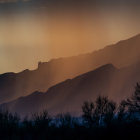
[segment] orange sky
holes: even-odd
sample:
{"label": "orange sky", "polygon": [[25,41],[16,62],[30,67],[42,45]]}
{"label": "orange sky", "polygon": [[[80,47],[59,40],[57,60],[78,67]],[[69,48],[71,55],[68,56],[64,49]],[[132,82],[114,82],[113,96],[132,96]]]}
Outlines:
{"label": "orange sky", "polygon": [[139,25],[140,21],[136,13],[134,17],[130,9],[124,6],[121,10],[121,6],[119,10],[114,10],[113,12],[107,11],[99,7],[96,9],[85,8],[71,9],[54,9],[47,13],[42,6],[38,12],[29,12],[12,14],[8,14],[0,15],[0,73],[12,71],[17,72],[27,68],[32,69],[36,68],[38,61],[47,61],[53,58],[63,57],[81,54],[82,53],[92,52],[93,51],[104,47],[109,44],[115,43],[120,40],[128,38],[139,33],[140,33],[140,29]]}

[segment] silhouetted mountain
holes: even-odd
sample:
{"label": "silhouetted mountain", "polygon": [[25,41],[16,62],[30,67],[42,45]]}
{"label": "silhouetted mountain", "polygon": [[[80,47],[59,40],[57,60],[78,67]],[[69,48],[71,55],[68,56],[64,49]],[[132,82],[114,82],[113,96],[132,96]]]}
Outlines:
{"label": "silhouetted mountain", "polygon": [[18,73],[8,73],[0,75],[0,103],[7,102],[15,99],[22,96],[26,96],[35,91],[40,91],[44,92],[50,87],[54,85],[67,79],[73,78],[84,73],[91,71],[101,66],[106,64],[111,63],[117,67],[119,68],[124,67],[137,62],[140,58],[139,59],[140,51],[140,35],[138,35],[134,37],[127,40],[122,41],[114,45],[112,45],[108,46],[103,49],[94,52],[90,54],[85,54],[77,56],[72,57],[55,59],[48,62],[43,63],[39,63],[38,67],[37,69],[32,71],[28,70]]}
{"label": "silhouetted mountain", "polygon": [[114,65],[108,64],[103,66],[95,70],[81,75],[73,79],[69,79],[50,88],[49,89],[48,91],[43,93],[39,92],[35,92],[29,96],[23,97],[20,98],[11,102],[1,105],[2,108],[8,108],[10,111],[19,113],[22,116],[35,112],[39,112],[45,109],[46,109],[53,115],[55,115],[59,113],[64,113],[69,112],[74,115],[78,115],[82,112],[81,107],[84,101],[94,101],[99,95],[103,96],[107,96],[115,101],[119,102],[123,99],[125,99],[129,96],[134,92],[134,87],[139,80],[140,78],[140,63],[136,64],[119,70],[113,66]]}

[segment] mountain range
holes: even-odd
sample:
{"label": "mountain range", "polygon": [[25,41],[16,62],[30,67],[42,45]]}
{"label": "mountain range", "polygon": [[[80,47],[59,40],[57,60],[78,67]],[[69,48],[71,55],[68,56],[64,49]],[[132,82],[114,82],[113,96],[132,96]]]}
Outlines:
{"label": "mountain range", "polygon": [[60,113],[64,113],[69,112],[76,115],[81,113],[81,107],[84,101],[94,101],[99,95],[106,96],[118,102],[126,98],[131,95],[134,91],[135,84],[140,81],[140,57],[140,34],[129,39],[121,41],[116,44],[108,46],[102,49],[89,54],[85,54],[77,56],[72,57],[55,59],[44,63],[40,62],[37,69],[32,71],[28,70],[25,70],[19,73],[7,73],[0,75],[0,101],[2,108],[8,108],[10,111],[19,113],[20,115],[24,115],[28,114],[32,112],[37,112],[46,109],[53,115]]}
{"label": "mountain range", "polygon": [[78,115],[82,112],[81,107],[85,100],[86,101],[95,101],[95,99],[99,96],[108,96],[109,98],[118,102],[130,96],[134,93],[134,88],[136,84],[140,79],[140,73],[139,75],[140,67],[140,63],[136,64],[125,68],[119,69],[115,68],[112,64],[107,64],[94,70],[76,77],[72,79],[68,79],[65,81],[57,84],[48,89],[46,92],[41,92],[37,91],[33,93],[30,95],[23,97],[21,97],[11,102],[7,103],[1,105],[1,107],[6,109],[7,108],[12,112],[16,112],[22,116],[33,113],[42,111],[47,109],[51,115],[56,115],[60,113],[65,113],[69,112],[74,115]]}
{"label": "mountain range", "polygon": [[0,103],[8,102],[20,97],[30,95],[32,92],[37,91],[45,92],[50,87],[67,79],[70,79],[82,74],[93,70],[103,65],[108,64],[112,64],[118,68],[120,68],[128,66],[138,62],[139,61],[140,49],[140,34],[129,39],[121,41],[113,45],[108,46],[100,50],[87,54],[65,58],[54,59],[48,62],[41,63],[38,63],[38,68],[34,70],[28,70],[28,69],[18,73],[9,73],[1,74],[0,77]]}

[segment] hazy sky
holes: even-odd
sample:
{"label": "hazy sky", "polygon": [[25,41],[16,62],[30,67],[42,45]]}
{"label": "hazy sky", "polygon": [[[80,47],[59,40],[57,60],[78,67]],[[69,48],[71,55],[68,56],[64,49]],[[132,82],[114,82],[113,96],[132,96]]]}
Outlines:
{"label": "hazy sky", "polygon": [[140,33],[140,0],[0,0],[0,73],[12,71],[17,72],[27,68],[32,69],[36,68],[38,61],[47,61],[53,58],[76,55],[83,53],[90,52],[104,47],[109,44],[115,43],[120,40],[128,38],[139,33]]}

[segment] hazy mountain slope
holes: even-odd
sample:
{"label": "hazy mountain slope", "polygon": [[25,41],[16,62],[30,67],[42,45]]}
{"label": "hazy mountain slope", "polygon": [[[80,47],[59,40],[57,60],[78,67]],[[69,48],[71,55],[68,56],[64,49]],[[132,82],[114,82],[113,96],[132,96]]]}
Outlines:
{"label": "hazy mountain slope", "polygon": [[137,62],[140,58],[139,59],[140,51],[140,35],[138,35],[134,37],[127,40],[122,41],[114,45],[109,46],[104,48],[104,49],[97,51],[94,52],[90,54],[86,54],[72,57],[66,58],[55,59],[45,63],[39,63],[39,65],[37,69],[32,71],[26,70],[22,72],[16,74],[14,73],[8,73],[0,75],[0,103],[6,102],[17,98],[21,96],[29,95],[31,93],[37,90],[40,91],[45,91],[51,86],[70,78],[73,78],[79,75],[95,69],[98,67],[108,63],[110,63],[114,64],[118,68],[126,66]]}
{"label": "hazy mountain slope", "polygon": [[70,80],[70,79],[56,85],[50,88],[47,92],[43,93],[39,92],[35,92],[32,94],[28,96],[20,98],[11,102],[4,104],[1,105],[1,107],[6,108],[13,112],[16,112],[23,116],[26,114],[30,114],[32,112],[37,112],[46,109],[52,114],[55,115],[59,113],[64,113],[69,112],[75,115],[80,114],[81,112],[81,107],[84,101],[88,100],[89,101],[94,101],[99,95],[106,96],[118,102],[126,98],[132,94],[133,94],[135,85],[136,85],[136,82],[140,81],[140,63],[138,63],[122,69],[117,69],[112,65],[111,64],[105,65],[93,71],[86,73],[75,78]]}
{"label": "hazy mountain slope", "polygon": [[104,91],[107,96],[109,89],[109,85],[111,84],[111,80],[112,76],[117,70],[116,68],[111,65],[106,65],[94,71],[92,71],[77,77],[71,80],[70,79],[65,81],[50,88],[47,92],[43,93],[39,92],[35,92],[32,94],[28,96],[24,97],[22,97],[12,102],[7,103],[9,104],[4,104],[2,105],[3,107],[8,105],[8,109],[11,111],[16,111],[21,114],[32,112],[35,112],[40,110],[46,108],[53,112],[59,112],[59,110],[64,111],[68,111],[74,107],[74,109],[86,99],[92,99],[103,92]]}

